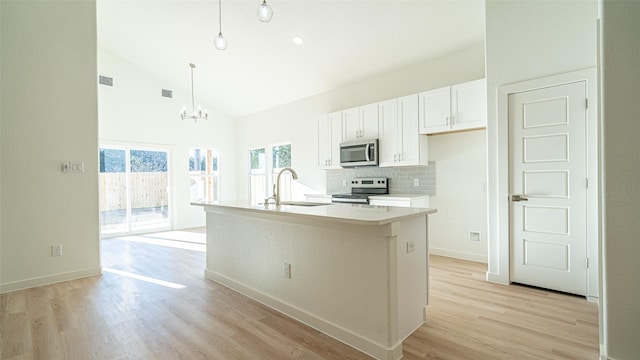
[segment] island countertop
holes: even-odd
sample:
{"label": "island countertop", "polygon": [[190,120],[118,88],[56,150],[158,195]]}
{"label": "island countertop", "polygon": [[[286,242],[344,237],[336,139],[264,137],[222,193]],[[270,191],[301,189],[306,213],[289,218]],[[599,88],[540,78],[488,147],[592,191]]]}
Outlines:
{"label": "island countertop", "polygon": [[[252,205],[247,201],[239,201],[203,202],[195,202],[190,204],[194,205],[213,208],[232,209],[276,216],[286,216],[302,218],[313,218],[351,224],[366,225],[383,225],[417,216],[425,216],[430,214],[437,213],[437,209],[425,208],[406,208],[386,206],[378,206],[358,204],[324,204],[312,206],[296,205],[284,205],[276,206],[270,203],[268,206],[260,205]],[[303,204],[306,202],[299,202]]]}

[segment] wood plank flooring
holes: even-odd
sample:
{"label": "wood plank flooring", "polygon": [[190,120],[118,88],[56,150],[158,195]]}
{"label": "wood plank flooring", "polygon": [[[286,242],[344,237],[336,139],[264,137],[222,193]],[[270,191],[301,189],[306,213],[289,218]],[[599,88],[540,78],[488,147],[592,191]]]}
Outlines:
{"label": "wood plank flooring", "polygon": [[[205,255],[203,246],[189,236],[178,236],[182,241],[167,240],[168,232],[154,240],[153,235],[102,240],[102,264],[105,270],[102,276],[81,279],[0,295],[0,359],[371,359],[358,351],[203,277]],[[431,256],[431,295],[427,322],[404,342],[404,358],[409,360],[422,359],[598,359],[597,306],[581,298],[519,286],[503,286],[484,282],[487,265]],[[161,245],[152,244],[157,239]]]}

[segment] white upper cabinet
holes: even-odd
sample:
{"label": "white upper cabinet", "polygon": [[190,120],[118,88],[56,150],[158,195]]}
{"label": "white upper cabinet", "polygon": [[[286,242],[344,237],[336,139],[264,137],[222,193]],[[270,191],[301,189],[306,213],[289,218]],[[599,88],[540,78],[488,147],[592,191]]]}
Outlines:
{"label": "white upper cabinet", "polygon": [[342,111],[343,131],[343,141],[351,141],[361,139],[374,139],[379,137],[378,124],[378,103],[366,105]]}
{"label": "white upper cabinet", "polygon": [[326,169],[340,168],[339,163],[339,145],[342,140],[342,112],[329,113],[326,117],[318,119],[318,167]]}
{"label": "white upper cabinet", "polygon": [[471,129],[486,127],[486,79],[482,79],[473,81],[420,93],[420,133],[425,134],[430,134]]}
{"label": "white upper cabinet", "polygon": [[428,140],[426,136],[421,136],[418,131],[419,123],[419,116],[418,95],[416,94],[386,101],[379,103],[379,166],[383,167],[388,166],[403,166],[424,165],[428,165]]}

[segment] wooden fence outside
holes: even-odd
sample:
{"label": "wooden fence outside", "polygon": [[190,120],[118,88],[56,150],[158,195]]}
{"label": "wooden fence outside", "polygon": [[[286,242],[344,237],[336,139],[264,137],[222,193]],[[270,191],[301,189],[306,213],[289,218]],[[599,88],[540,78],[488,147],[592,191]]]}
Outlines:
{"label": "wooden fence outside", "polygon": [[[168,173],[164,172],[135,172],[129,174],[132,192],[132,208],[146,208],[164,206],[168,206]],[[104,211],[126,209],[126,195],[126,173],[99,173],[99,179],[100,193],[99,197],[100,211]]]}

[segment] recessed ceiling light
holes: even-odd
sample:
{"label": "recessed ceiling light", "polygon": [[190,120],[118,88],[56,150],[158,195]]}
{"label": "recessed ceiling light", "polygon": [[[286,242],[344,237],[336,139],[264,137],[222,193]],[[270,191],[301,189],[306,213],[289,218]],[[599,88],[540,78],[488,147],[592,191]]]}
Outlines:
{"label": "recessed ceiling light", "polygon": [[297,45],[302,45],[304,43],[304,39],[302,37],[298,36],[294,36],[292,39],[293,43]]}

